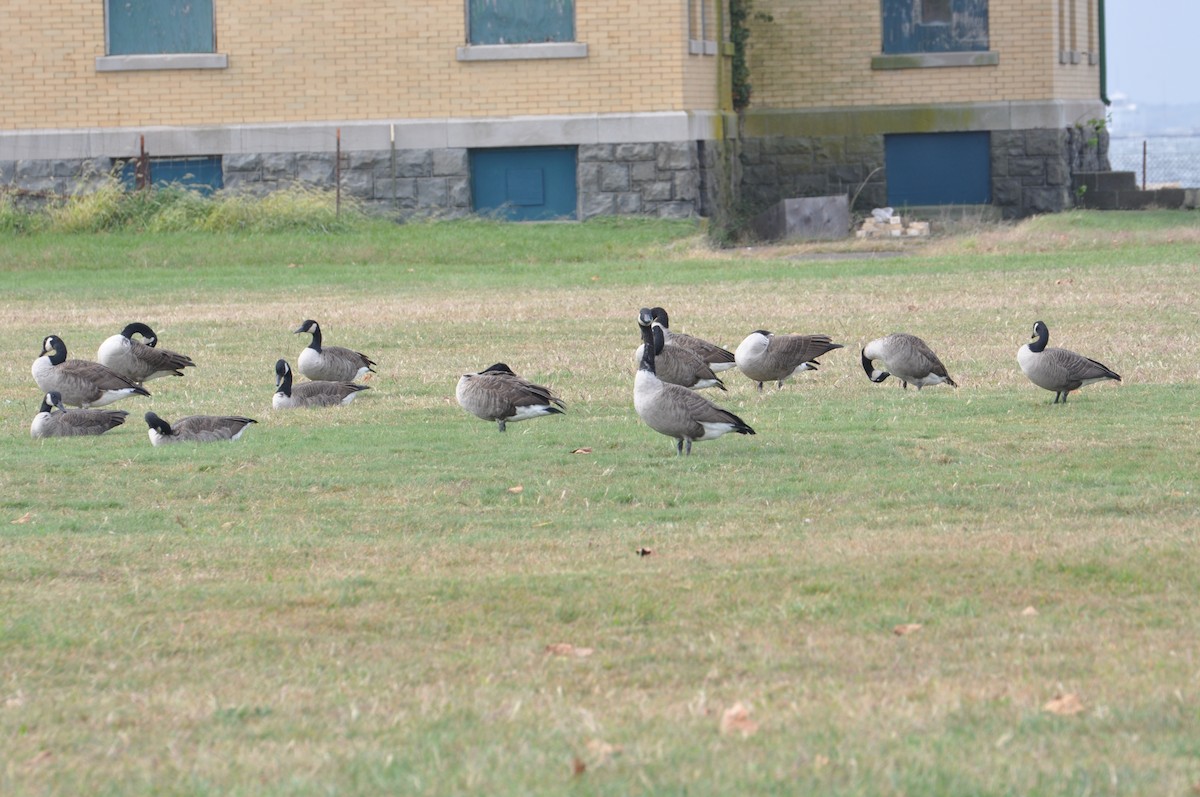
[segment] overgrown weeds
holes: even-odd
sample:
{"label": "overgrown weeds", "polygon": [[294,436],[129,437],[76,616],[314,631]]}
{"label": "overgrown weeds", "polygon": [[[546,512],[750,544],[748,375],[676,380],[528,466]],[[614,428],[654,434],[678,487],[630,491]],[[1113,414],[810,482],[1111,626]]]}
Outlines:
{"label": "overgrown weeds", "polygon": [[339,206],[335,192],[297,185],[263,196],[218,192],[208,197],[178,184],[131,192],[113,177],[91,191],[53,200],[38,207],[22,207],[9,195],[0,195],[0,232],[18,233],[91,233],[125,231],[157,233],[171,232],[255,232],[304,231],[325,232],[345,231],[359,227],[367,219],[359,202],[343,195]]}

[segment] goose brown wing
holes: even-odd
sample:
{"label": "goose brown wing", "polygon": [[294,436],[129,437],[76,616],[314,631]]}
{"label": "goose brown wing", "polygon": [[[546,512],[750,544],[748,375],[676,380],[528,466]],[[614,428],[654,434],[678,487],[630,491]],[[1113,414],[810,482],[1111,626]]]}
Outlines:
{"label": "goose brown wing", "polygon": [[140,341],[130,340],[130,351],[143,368],[146,375],[162,372],[173,372],[177,375],[182,375],[182,369],[188,367],[195,367],[194,361],[189,357],[170,350],[147,346]]}

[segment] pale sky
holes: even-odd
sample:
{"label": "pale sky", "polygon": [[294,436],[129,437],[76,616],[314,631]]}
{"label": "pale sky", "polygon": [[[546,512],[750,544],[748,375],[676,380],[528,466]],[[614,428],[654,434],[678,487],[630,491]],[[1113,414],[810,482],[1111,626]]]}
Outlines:
{"label": "pale sky", "polygon": [[1197,67],[1200,50],[1200,0],[1106,0],[1107,86],[1110,99],[1122,94],[1139,104],[1159,104],[1200,103],[1200,71]]}

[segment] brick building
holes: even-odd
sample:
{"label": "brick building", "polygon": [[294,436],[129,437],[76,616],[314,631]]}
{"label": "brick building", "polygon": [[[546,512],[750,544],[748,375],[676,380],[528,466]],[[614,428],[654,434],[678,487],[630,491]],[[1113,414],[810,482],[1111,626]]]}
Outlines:
{"label": "brick building", "polygon": [[[584,218],[604,214],[703,215],[739,194],[755,207],[785,196],[861,192],[862,202],[904,204],[949,201],[993,203],[1012,216],[1070,206],[1070,176],[1085,153],[1104,155],[1089,120],[1102,119],[1099,0],[876,0],[756,0],[748,26],[752,102],[739,117],[731,108],[730,0],[428,0],[422,4],[366,0],[342,5],[231,0],[48,0],[3,5],[0,20],[9,35],[0,40],[0,184],[33,191],[69,192],[137,155],[144,143],[155,180],[187,179],[230,190],[265,191],[296,181],[321,186],[332,185],[340,130],[342,189],[397,214],[495,212],[514,218]],[[963,173],[975,181],[938,194],[938,183]],[[936,168],[949,152],[950,170]]]}

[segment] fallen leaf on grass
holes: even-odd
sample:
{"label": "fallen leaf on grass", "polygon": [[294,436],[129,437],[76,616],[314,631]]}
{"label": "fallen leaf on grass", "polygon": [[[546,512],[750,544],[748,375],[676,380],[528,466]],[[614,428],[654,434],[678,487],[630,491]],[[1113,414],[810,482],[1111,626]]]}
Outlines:
{"label": "fallen leaf on grass", "polygon": [[758,731],[758,724],[750,716],[750,709],[740,701],[725,711],[720,721],[719,730],[722,735],[729,735],[737,732],[744,738],[752,735]]}
{"label": "fallen leaf on grass", "polygon": [[913,623],[897,625],[893,629],[893,633],[897,636],[904,636],[909,635],[918,631],[923,627],[922,624]]}
{"label": "fallen leaf on grass", "polygon": [[545,646],[545,652],[552,655],[582,658],[592,655],[595,649],[584,647],[577,647],[567,643],[552,643]]}
{"label": "fallen leaf on grass", "polygon": [[574,777],[578,777],[584,774],[586,770],[586,763],[578,757],[574,757],[572,767]]}
{"label": "fallen leaf on grass", "polygon": [[574,449],[571,453],[574,454],[589,454],[593,452],[593,449],[590,447],[582,447]]}
{"label": "fallen leaf on grass", "polygon": [[11,524],[23,524],[27,523],[31,521],[33,516],[32,512],[26,512],[24,515],[11,521]]}
{"label": "fallen leaf on grass", "polygon": [[1062,716],[1070,716],[1083,712],[1085,707],[1079,697],[1073,693],[1066,693],[1058,696],[1044,705],[1042,710],[1047,712]]}
{"label": "fallen leaf on grass", "polygon": [[517,485],[507,489],[507,492],[514,494],[520,494],[523,490],[523,485]]}
{"label": "fallen leaf on grass", "polygon": [[1034,606],[1030,605],[1025,608],[1021,613],[1021,615],[1027,617],[1031,617],[1038,616],[1038,612]]}
{"label": "fallen leaf on grass", "polygon": [[654,553],[653,549],[642,547],[637,550],[637,554],[641,557],[652,555]]}
{"label": "fallen leaf on grass", "polygon": [[36,766],[50,761],[53,757],[53,753],[48,750],[42,750],[29,760],[28,765],[31,766]]}

